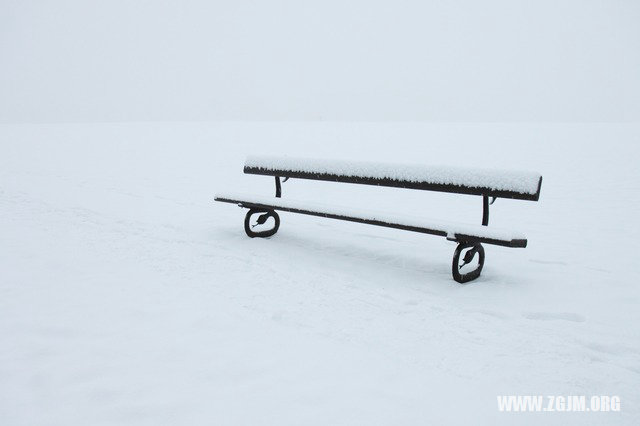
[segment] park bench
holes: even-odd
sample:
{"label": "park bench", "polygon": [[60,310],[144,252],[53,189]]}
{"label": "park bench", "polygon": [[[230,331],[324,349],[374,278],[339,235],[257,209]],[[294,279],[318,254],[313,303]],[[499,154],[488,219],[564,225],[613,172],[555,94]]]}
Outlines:
{"label": "park bench", "polygon": [[[282,211],[374,225],[440,236],[458,243],[453,257],[452,270],[453,278],[460,283],[471,281],[480,276],[484,264],[485,254],[482,244],[490,244],[508,247],[523,248],[527,246],[527,237],[517,232],[489,227],[489,206],[498,198],[539,201],[542,179],[541,174],[524,171],[507,171],[377,163],[306,159],[283,157],[250,156],[246,160],[243,173],[275,177],[275,197],[253,196],[230,194],[216,194],[215,201],[230,203],[249,209],[245,217],[244,228],[249,237],[270,237],[279,230],[280,219],[276,211]],[[291,178],[424,190],[481,196],[483,201],[482,225],[465,224],[359,210],[354,208],[337,207],[282,198],[282,183]],[[253,228],[267,226],[265,230],[257,230]]]}

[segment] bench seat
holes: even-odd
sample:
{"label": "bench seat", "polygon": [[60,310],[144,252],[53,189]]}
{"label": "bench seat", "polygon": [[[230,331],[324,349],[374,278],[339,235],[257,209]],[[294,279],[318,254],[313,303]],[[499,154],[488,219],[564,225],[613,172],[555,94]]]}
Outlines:
{"label": "bench seat", "polygon": [[466,224],[444,221],[440,221],[424,218],[355,209],[350,207],[331,206],[317,203],[270,197],[239,194],[231,194],[221,193],[214,196],[216,201],[236,204],[241,207],[284,211],[347,221],[363,223],[416,232],[442,236],[449,240],[461,242],[477,242],[509,247],[520,248],[526,247],[527,243],[526,237],[520,233],[508,230],[472,224]]}

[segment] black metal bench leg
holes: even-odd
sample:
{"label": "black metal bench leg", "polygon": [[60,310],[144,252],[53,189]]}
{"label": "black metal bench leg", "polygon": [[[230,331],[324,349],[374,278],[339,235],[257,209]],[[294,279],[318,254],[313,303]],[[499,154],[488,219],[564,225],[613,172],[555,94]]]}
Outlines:
{"label": "black metal bench leg", "polygon": [[[244,224],[244,228],[247,235],[252,238],[257,237],[263,238],[272,236],[278,231],[280,224],[280,219],[275,210],[251,208],[246,214]],[[269,217],[274,218],[274,226],[270,229],[255,232],[252,227],[265,224]],[[257,219],[256,224],[252,225],[251,222],[252,215],[259,215]]]}
{"label": "black metal bench leg", "polygon": [[[452,270],[453,278],[459,283],[465,283],[474,280],[480,276],[484,264],[485,254],[483,246],[479,243],[474,243],[460,242],[455,250],[452,265]],[[462,266],[471,263],[474,259],[478,254],[478,265],[476,269],[465,273],[461,273]],[[464,251],[464,255],[461,264],[460,257]]]}

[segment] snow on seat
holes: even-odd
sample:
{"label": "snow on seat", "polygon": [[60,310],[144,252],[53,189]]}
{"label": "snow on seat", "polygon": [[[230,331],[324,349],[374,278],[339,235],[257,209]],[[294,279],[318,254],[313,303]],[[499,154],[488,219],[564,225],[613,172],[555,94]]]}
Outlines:
{"label": "snow on seat", "polygon": [[477,242],[512,247],[526,247],[527,241],[525,236],[520,233],[498,228],[490,228],[486,226],[433,220],[424,218],[357,209],[347,207],[331,206],[318,203],[288,199],[240,194],[224,194],[220,193],[215,196],[216,201],[235,204],[245,208],[256,208],[268,210],[277,210],[369,224],[423,233],[443,236],[450,240],[462,242]]}
{"label": "snow on seat", "polygon": [[537,201],[539,198],[542,178],[540,174],[535,172],[508,170],[501,170],[408,164],[380,163],[356,161],[332,160],[263,156],[248,156],[245,162],[244,173],[254,174],[375,185],[480,195]]}

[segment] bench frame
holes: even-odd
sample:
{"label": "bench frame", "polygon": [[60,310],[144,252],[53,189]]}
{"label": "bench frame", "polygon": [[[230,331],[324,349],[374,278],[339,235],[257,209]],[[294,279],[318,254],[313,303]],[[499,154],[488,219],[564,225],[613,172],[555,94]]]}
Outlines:
{"label": "bench frame", "polygon": [[[458,234],[454,236],[447,235],[444,231],[390,223],[379,220],[367,219],[303,209],[277,206],[236,200],[217,196],[216,201],[238,204],[241,207],[249,209],[245,217],[244,228],[247,235],[252,238],[257,237],[265,238],[273,235],[279,230],[280,220],[277,210],[328,218],[381,226],[410,231],[443,236],[452,241],[458,242],[452,261],[452,275],[457,282],[464,283],[474,280],[480,276],[484,264],[485,254],[482,243],[511,247],[526,247],[527,239],[516,239],[509,242],[501,240]],[[282,184],[291,178],[295,178],[348,183],[434,191],[482,196],[483,203],[482,226],[488,226],[490,205],[498,198],[505,198],[538,201],[543,177],[539,179],[537,193],[527,194],[505,190],[496,190],[484,187],[472,187],[459,185],[437,184],[351,176],[268,169],[244,166],[244,173],[269,176],[275,176],[275,198],[282,198]],[[257,224],[264,224],[270,217],[274,219],[274,228],[257,232],[252,229],[251,220],[254,215],[258,215]],[[476,255],[478,256],[478,267],[467,273],[460,272],[463,266],[473,261]]]}

